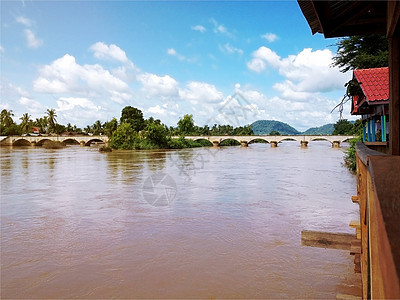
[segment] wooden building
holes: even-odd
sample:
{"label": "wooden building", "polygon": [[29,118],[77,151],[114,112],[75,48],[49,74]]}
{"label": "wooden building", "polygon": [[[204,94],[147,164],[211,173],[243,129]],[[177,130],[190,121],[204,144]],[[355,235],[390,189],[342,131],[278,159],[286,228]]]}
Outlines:
{"label": "wooden building", "polygon": [[[353,77],[352,81],[354,86],[352,93],[351,114],[354,115],[361,115],[363,123],[363,140],[367,145],[374,145],[387,146],[388,134],[387,126],[389,119],[389,71],[388,67],[384,67],[380,68],[360,69],[353,71]],[[376,142],[380,142],[380,144],[368,144],[366,143],[374,143]]]}
{"label": "wooden building", "polygon": [[381,34],[386,35],[389,45],[389,95],[388,112],[389,122],[387,146],[380,152],[374,151],[364,143],[357,143],[357,195],[352,197],[353,202],[359,203],[360,211],[357,229],[361,231],[359,242],[360,246],[359,261],[362,273],[363,299],[382,299],[389,298],[400,299],[400,111],[399,107],[400,91],[399,87],[400,61],[399,39],[400,35],[400,1],[336,1],[298,0],[299,5],[313,33],[322,33],[326,38],[358,35]]}

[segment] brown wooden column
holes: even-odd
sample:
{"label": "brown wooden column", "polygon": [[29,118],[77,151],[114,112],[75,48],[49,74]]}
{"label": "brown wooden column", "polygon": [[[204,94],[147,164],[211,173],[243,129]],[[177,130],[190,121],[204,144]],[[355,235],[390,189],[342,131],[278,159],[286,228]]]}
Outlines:
{"label": "brown wooden column", "polygon": [[390,96],[389,105],[389,146],[391,155],[400,155],[400,117],[399,100],[400,96],[399,87],[400,82],[399,71],[400,66],[399,53],[399,37],[389,38],[389,68],[390,88],[389,92]]}
{"label": "brown wooden column", "polygon": [[387,1],[387,35],[389,43],[389,74],[390,82],[389,93],[390,97],[389,104],[389,154],[396,155],[400,155],[400,104],[399,106],[400,92],[399,88],[400,82],[400,58],[399,42],[400,34],[400,26],[399,22],[400,14],[400,1]]}

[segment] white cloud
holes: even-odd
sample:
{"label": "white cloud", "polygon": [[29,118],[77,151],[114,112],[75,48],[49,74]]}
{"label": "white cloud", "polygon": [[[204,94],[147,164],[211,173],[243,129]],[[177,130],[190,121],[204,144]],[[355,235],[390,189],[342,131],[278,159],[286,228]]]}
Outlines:
{"label": "white cloud", "polygon": [[67,54],[62,57],[43,67],[39,71],[39,76],[34,82],[34,90],[38,92],[51,93],[57,93],[55,94],[66,93],[77,94],[81,95],[102,97],[111,96],[111,100],[118,103],[122,103],[131,98],[132,93],[126,82],[115,76],[98,64],[92,65],[79,65],[73,56]]}
{"label": "white cloud", "polygon": [[252,53],[253,58],[247,65],[250,70],[254,71],[259,73],[265,70],[268,63],[271,67],[276,68],[281,64],[281,58],[275,52],[268,48],[264,46],[263,46],[258,49]]}
{"label": "white cloud", "polygon": [[99,59],[114,60],[124,63],[131,63],[128,58],[125,52],[121,48],[114,44],[112,44],[108,45],[102,42],[98,42],[94,44],[89,48],[94,52],[94,56]]}
{"label": "white cloud", "polygon": [[33,23],[33,21],[27,18],[22,16],[18,16],[17,18],[16,16],[16,21],[21,24],[28,28],[24,29],[24,34],[26,39],[27,45],[29,48],[34,49],[39,48],[43,43],[43,41],[36,36],[36,35],[30,27],[32,27]]}
{"label": "white cloud", "polygon": [[294,90],[302,92],[324,92],[336,89],[342,89],[345,82],[350,79],[348,74],[341,73],[337,67],[331,67],[333,55],[333,53],[328,49],[312,51],[310,48],[306,48],[297,55],[291,55],[281,61],[279,72],[296,85]]}
{"label": "white cloud", "polygon": [[161,105],[155,105],[157,106],[150,107],[147,111],[152,114],[164,115],[166,114],[166,110],[163,108],[159,106]]}
{"label": "white cloud", "polygon": [[155,74],[145,73],[138,76],[138,80],[142,83],[142,90],[146,96],[158,96],[164,98],[178,96],[178,83],[175,79],[168,75],[163,76],[159,76]]}
{"label": "white cloud", "polygon": [[25,31],[24,31],[27,42],[28,47],[34,49],[38,48],[39,47],[43,44],[43,41],[41,39],[37,38],[34,32],[30,29],[25,29]]}
{"label": "white cloud", "polygon": [[[331,67],[333,54],[329,49],[312,51],[310,48],[306,48],[296,55],[290,55],[286,58],[279,57],[275,52],[268,48],[263,46],[258,49],[252,54],[253,58],[246,66],[251,70],[259,73],[263,71],[269,66],[280,71],[278,72],[285,77],[285,81],[274,85],[277,90],[288,95],[299,98],[306,98],[304,93],[321,92],[325,92],[337,89],[343,89],[343,85],[348,79],[349,75],[341,73],[338,68]],[[292,93],[301,93],[296,95]]]}
{"label": "white cloud", "polygon": [[202,33],[206,31],[206,28],[204,26],[200,25],[194,25],[196,26],[192,26],[191,29],[195,31],[198,31]]}
{"label": "white cloud", "polygon": [[22,16],[18,16],[17,18],[16,16],[16,21],[21,24],[22,24],[27,27],[31,27],[33,23],[30,19],[27,18]]}
{"label": "white cloud", "polygon": [[31,113],[36,114],[43,113],[46,109],[46,107],[39,102],[35,100],[23,96],[17,101],[22,105],[23,105],[26,110]]}
{"label": "white cloud", "polygon": [[90,110],[95,111],[99,111],[101,108],[101,106],[97,106],[91,101],[86,98],[66,97],[61,97],[56,101],[58,106],[57,111],[61,112],[68,111],[72,110],[76,108],[81,108]]}
{"label": "white cloud", "polygon": [[200,102],[204,103],[205,102],[219,102],[223,100],[223,96],[222,92],[218,91],[214,85],[208,83],[195,81],[192,81],[187,84],[185,88],[179,91],[179,95],[182,100],[190,101],[194,106]]}
{"label": "white cloud", "polygon": [[266,41],[272,42],[276,41],[278,38],[279,37],[275,34],[271,33],[267,33],[260,36],[263,37],[261,38],[268,40]]}
{"label": "white cloud", "polygon": [[1,44],[0,47],[0,53],[4,53],[5,51],[3,47],[2,46]]}
{"label": "white cloud", "polygon": [[215,19],[210,19],[210,21],[213,25],[214,27],[213,32],[217,34],[221,34],[227,36],[231,38],[233,37],[233,34],[229,31],[228,30],[223,24],[219,24]]}
{"label": "white cloud", "polygon": [[182,61],[186,60],[186,57],[178,53],[174,48],[171,48],[167,50],[167,53],[168,55],[177,57],[178,59]]}
{"label": "white cloud", "polygon": [[236,53],[240,55],[244,54],[243,53],[243,50],[230,45],[229,43],[224,44],[226,45],[220,46],[220,49],[224,52],[232,54]]}
{"label": "white cloud", "polygon": [[97,119],[104,121],[105,117],[104,111],[102,107],[94,104],[93,102],[86,98],[76,97],[60,97],[56,102],[58,106],[56,110],[60,122],[77,124],[78,126],[82,126],[93,123]]}

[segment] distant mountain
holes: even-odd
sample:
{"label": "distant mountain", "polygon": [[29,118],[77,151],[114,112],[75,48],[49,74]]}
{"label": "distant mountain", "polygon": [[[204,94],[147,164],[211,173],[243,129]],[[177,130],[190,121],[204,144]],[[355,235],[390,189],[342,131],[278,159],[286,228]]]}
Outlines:
{"label": "distant mountain", "polygon": [[274,131],[278,132],[282,135],[296,135],[300,134],[311,135],[331,135],[334,129],[334,124],[328,124],[318,127],[309,128],[309,129],[303,132],[300,132],[288,124],[283,122],[272,120],[260,120],[255,122],[251,125],[253,131],[255,135],[268,135]]}
{"label": "distant mountain", "polygon": [[331,135],[334,129],[334,124],[325,124],[327,125],[322,125],[324,126],[310,128],[301,134],[310,135]]}
{"label": "distant mountain", "polygon": [[300,132],[286,123],[280,122],[281,121],[267,120],[259,120],[252,123],[252,129],[255,135],[267,135],[271,133],[272,131],[276,131],[283,135],[295,135],[300,134]]}

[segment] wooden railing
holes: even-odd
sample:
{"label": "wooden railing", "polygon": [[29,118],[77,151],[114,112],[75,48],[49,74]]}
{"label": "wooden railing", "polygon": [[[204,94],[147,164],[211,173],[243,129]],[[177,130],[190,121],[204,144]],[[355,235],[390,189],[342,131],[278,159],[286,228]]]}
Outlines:
{"label": "wooden railing", "polygon": [[391,156],[372,150],[362,143],[357,143],[357,195],[356,199],[360,206],[361,242],[361,269],[363,288],[363,299],[375,299],[400,298],[400,156]]}

